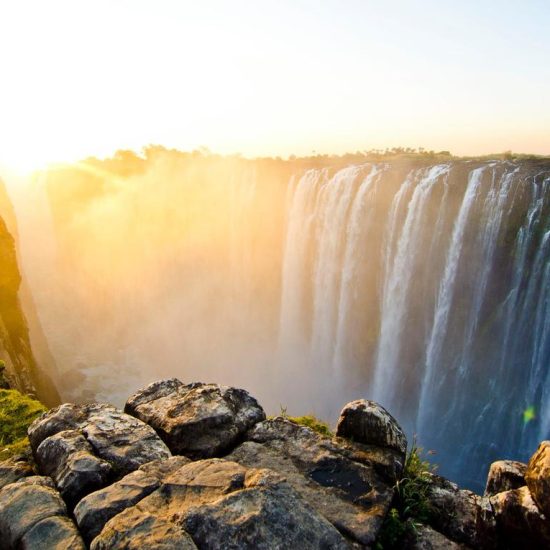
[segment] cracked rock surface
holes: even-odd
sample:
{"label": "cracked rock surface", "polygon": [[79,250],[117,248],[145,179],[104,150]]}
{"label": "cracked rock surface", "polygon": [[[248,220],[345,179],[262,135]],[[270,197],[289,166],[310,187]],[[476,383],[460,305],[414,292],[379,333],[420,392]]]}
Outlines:
{"label": "cracked rock surface", "polygon": [[[65,404],[50,410],[32,423],[28,431],[34,462],[28,452],[0,463],[0,550],[27,550],[218,549],[372,549],[388,538],[381,532],[405,511],[392,510],[390,523],[385,521],[391,509],[403,504],[403,482],[419,480],[414,470],[404,470],[407,440],[397,421],[382,406],[367,400],[352,401],[341,411],[336,436],[319,433],[282,416],[266,420],[263,409],[246,391],[213,384],[185,384],[174,378],[154,383],[130,396],[124,412],[108,404]],[[485,496],[478,495],[428,471],[423,471],[417,497],[428,512],[401,541],[401,548],[432,550],[448,548],[476,550],[550,548],[550,484],[550,442],[543,441],[527,465],[511,461],[497,461],[490,468]]]}
{"label": "cracked rock surface", "polygon": [[71,509],[75,506],[82,497],[120,478],[152,460],[165,459],[171,456],[170,451],[150,426],[110,405],[95,403],[83,405],[64,404],[46,413],[32,423],[28,431],[29,440],[38,467],[41,472],[52,477],[57,487]]}
{"label": "cracked rock surface", "polygon": [[238,443],[247,430],[265,418],[265,413],[256,400],[245,390],[214,384],[193,383],[184,384],[176,378],[153,383],[129,398],[125,407],[125,411],[152,426],[165,442],[174,454],[182,454],[194,459],[219,456]]}

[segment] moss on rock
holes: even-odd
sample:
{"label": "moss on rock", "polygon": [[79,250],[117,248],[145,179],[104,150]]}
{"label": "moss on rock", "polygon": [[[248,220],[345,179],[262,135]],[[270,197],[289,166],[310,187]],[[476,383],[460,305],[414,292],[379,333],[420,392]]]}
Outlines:
{"label": "moss on rock", "polygon": [[12,456],[24,453],[28,450],[29,444],[27,437],[27,428],[32,422],[46,410],[43,404],[36,400],[15,390],[0,390],[0,460],[4,460]]}

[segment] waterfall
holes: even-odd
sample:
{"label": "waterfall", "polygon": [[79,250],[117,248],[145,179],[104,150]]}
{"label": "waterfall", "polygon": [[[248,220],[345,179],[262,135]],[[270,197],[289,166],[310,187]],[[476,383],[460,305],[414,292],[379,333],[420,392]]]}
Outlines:
{"label": "waterfall", "polygon": [[440,368],[442,360],[441,353],[443,345],[443,341],[447,328],[447,323],[453,298],[455,282],[457,275],[457,270],[469,215],[473,204],[476,198],[482,175],[485,167],[474,170],[470,173],[467,187],[459,213],[454,225],[450,246],[447,256],[443,277],[440,283],[433,323],[426,350],[426,363],[421,380],[421,389],[419,401],[417,426],[419,430],[426,426],[426,419],[433,423],[433,418],[426,418],[428,411],[432,416],[435,411],[429,409],[430,394],[433,390],[434,377],[436,369]]}
{"label": "waterfall", "polygon": [[160,151],[148,159],[137,159],[120,174],[108,161],[51,172],[15,201],[20,221],[23,264],[51,350],[62,373],[61,389],[66,399],[114,399],[129,388],[162,377],[214,381],[248,388],[274,415],[280,405],[295,414],[313,413],[331,422],[344,403],[357,398],[375,399],[389,409],[418,444],[433,451],[444,475],[478,491],[491,461],[497,458],[526,459],[550,433],[550,168],[548,161],[401,160],[334,166],[327,159],[290,162],[274,159],[245,160]]}
{"label": "waterfall", "polygon": [[410,435],[417,434],[419,444],[434,450],[447,475],[478,491],[491,461],[497,457],[527,459],[541,439],[550,438],[550,169],[547,164],[461,161],[435,165],[350,165],[331,174],[325,169],[307,171],[289,187],[283,270],[279,341],[281,361],[292,359],[308,372],[309,381],[321,376],[329,388],[325,392],[313,382],[309,391],[318,411],[332,414],[335,396],[345,399],[364,397],[378,400],[395,413]]}
{"label": "waterfall", "polygon": [[[432,188],[441,176],[447,175],[448,166],[435,166],[420,175],[416,174],[408,176],[397,194],[392,205],[388,231],[386,236],[387,244],[385,252],[387,268],[383,286],[381,310],[381,327],[374,375],[373,394],[377,400],[391,402],[396,391],[396,381],[399,374],[399,354],[401,338],[407,310],[407,297],[413,284],[414,266],[426,224],[424,216]],[[406,208],[406,218],[398,237],[397,234],[397,217],[401,213],[403,201],[414,183],[414,190]],[[392,254],[394,240],[397,240],[396,252]]]}

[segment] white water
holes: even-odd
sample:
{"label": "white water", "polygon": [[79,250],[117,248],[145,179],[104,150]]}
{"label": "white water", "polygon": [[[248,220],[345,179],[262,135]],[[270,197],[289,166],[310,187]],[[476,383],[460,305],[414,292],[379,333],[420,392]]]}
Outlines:
{"label": "white water", "polygon": [[[264,168],[260,162],[213,162],[160,158],[143,173],[109,180],[98,195],[67,199],[59,189],[14,197],[21,230],[23,267],[32,290],[42,324],[64,379],[78,370],[86,379],[63,389],[66,398],[86,398],[81,389],[92,391],[96,398],[120,400],[136,386],[162,376],[227,383],[248,388],[274,414],[280,405],[297,414],[313,412],[333,423],[343,403],[361,397],[379,400],[423,446],[435,449],[445,474],[478,490],[489,461],[503,457],[526,459],[540,440],[550,436],[550,168],[503,162],[452,162],[428,166],[382,163],[306,170],[289,178],[287,169]],[[536,417],[525,424],[523,414],[530,407]]]}
{"label": "white water", "polygon": [[[294,343],[302,340],[301,357],[308,370],[330,380],[330,389],[326,394],[313,387],[321,404],[330,398],[330,390],[346,398],[366,397],[378,400],[396,414],[411,435],[417,432],[420,443],[435,449],[450,475],[478,489],[485,472],[478,467],[502,456],[526,458],[541,439],[550,437],[550,238],[548,233],[550,212],[549,172],[537,173],[518,165],[494,162],[471,166],[448,164],[400,170],[379,166],[348,167],[329,178],[323,171],[309,171],[292,188],[287,225],[280,332],[282,356],[292,357]],[[373,221],[381,192],[388,195],[383,213],[376,216],[378,235],[373,235]],[[523,412],[532,407],[536,417],[524,424]],[[363,186],[356,184],[360,174],[369,174]]]}

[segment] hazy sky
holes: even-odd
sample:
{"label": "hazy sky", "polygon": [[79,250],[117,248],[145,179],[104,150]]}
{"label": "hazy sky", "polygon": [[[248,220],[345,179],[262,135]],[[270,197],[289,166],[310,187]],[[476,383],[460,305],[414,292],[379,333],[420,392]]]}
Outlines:
{"label": "hazy sky", "polygon": [[232,1],[183,0],[0,0],[0,163],[27,168],[46,161],[71,160],[91,154],[105,155],[118,148],[138,148],[151,142],[189,150],[202,145],[221,153],[241,152],[246,155],[280,155],[343,151],[398,145],[452,150],[456,155],[506,151],[550,153],[550,0],[460,0],[315,0]]}

